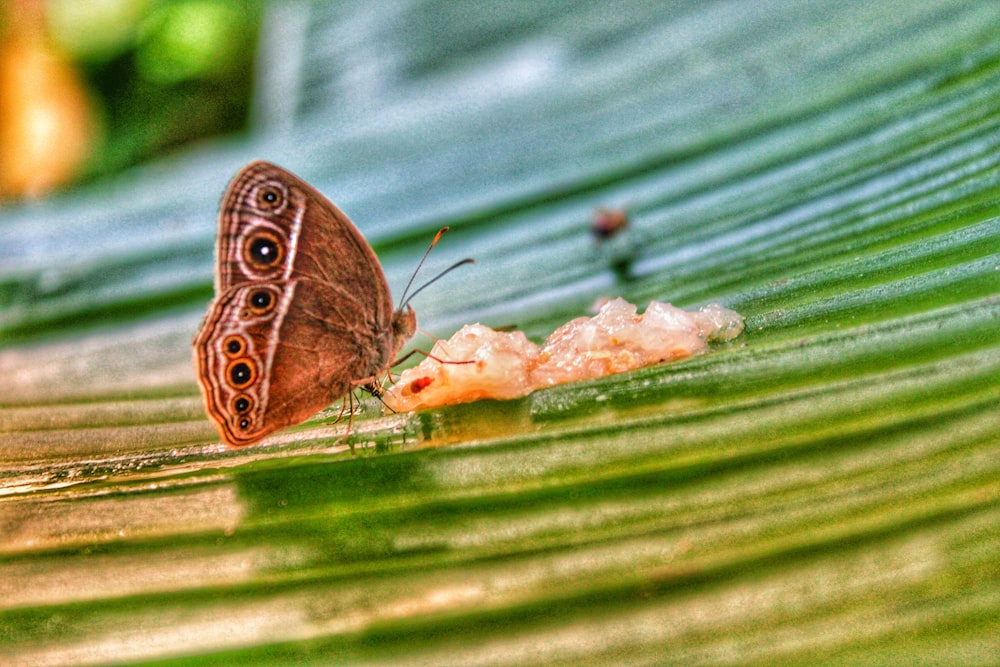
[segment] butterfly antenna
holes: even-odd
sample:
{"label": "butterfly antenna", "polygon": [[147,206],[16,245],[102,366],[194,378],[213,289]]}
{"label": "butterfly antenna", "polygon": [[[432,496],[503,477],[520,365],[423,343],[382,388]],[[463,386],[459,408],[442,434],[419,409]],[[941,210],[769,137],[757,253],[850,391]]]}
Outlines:
{"label": "butterfly antenna", "polygon": [[408,293],[423,264],[430,252],[439,241],[446,231],[450,231],[447,226],[440,229],[437,233],[422,257],[405,288],[401,297],[399,308],[400,311],[419,293],[451,271],[465,264],[474,263],[473,259],[467,258],[455,263],[441,272],[433,278],[416,289],[413,293]]}
{"label": "butterfly antenna", "polygon": [[448,273],[462,265],[474,263],[475,260],[471,258],[466,258],[454,264],[440,272],[439,274],[422,285],[411,294],[409,296],[406,300],[401,303],[400,308],[405,307],[415,296]]}

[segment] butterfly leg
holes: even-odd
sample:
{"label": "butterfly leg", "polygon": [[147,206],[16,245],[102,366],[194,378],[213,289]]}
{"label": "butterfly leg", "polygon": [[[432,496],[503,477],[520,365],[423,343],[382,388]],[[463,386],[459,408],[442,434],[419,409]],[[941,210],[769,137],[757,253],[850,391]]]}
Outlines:
{"label": "butterfly leg", "polygon": [[[353,424],[354,406],[355,395],[353,390],[350,390],[345,398],[345,400],[349,403],[348,412],[348,427],[343,438],[348,439],[352,431]],[[353,457],[355,452],[354,448],[354,444],[352,440],[347,440]]]}
{"label": "butterfly leg", "polygon": [[402,363],[415,354],[420,354],[439,363],[446,364],[464,364],[475,363],[475,360],[466,360],[458,361],[442,359],[426,351],[415,348],[392,363],[392,368]]}

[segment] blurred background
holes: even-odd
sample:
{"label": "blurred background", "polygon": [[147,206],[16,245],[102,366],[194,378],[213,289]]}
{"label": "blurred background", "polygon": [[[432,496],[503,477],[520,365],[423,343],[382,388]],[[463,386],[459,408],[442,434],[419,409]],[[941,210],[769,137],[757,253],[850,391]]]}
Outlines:
{"label": "blurred background", "polygon": [[43,196],[46,192],[119,171],[184,144],[207,137],[244,132],[248,124],[261,3],[208,1],[168,2],[133,0],[88,3],[35,0],[6,0],[0,7],[0,180],[0,194],[8,201]]}

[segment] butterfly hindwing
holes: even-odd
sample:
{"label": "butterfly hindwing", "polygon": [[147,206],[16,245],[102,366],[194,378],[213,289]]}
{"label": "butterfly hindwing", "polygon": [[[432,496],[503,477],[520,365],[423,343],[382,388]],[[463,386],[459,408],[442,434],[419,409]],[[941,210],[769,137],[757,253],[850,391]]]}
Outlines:
{"label": "butterfly hindwing", "polygon": [[357,322],[358,301],[326,284],[306,279],[253,283],[230,288],[219,295],[194,343],[199,376],[209,380],[201,382],[207,412],[219,426],[220,433],[230,445],[250,444],[271,433],[304,420],[388,366],[395,351],[373,317]]}

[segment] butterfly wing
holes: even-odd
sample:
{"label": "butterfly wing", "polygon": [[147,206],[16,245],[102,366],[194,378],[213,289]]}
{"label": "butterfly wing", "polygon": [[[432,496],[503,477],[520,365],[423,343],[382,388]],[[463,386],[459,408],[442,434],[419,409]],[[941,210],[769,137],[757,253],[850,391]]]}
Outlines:
{"label": "butterfly wing", "polygon": [[303,279],[242,284],[219,293],[194,342],[194,354],[206,411],[217,426],[223,440],[234,447],[251,444],[276,431],[301,422],[349,391],[357,382],[384,371],[390,361],[385,359],[385,345],[372,313],[359,318],[359,304],[353,296],[326,283]]}
{"label": "butterfly wing", "polygon": [[235,177],[224,195],[220,209],[217,251],[216,292],[250,282],[285,280],[305,278],[329,284],[362,300],[364,312],[374,312],[379,321],[388,327],[392,317],[392,302],[387,282],[374,251],[346,215],[314,188],[293,174],[271,163],[259,161],[247,166]]}

